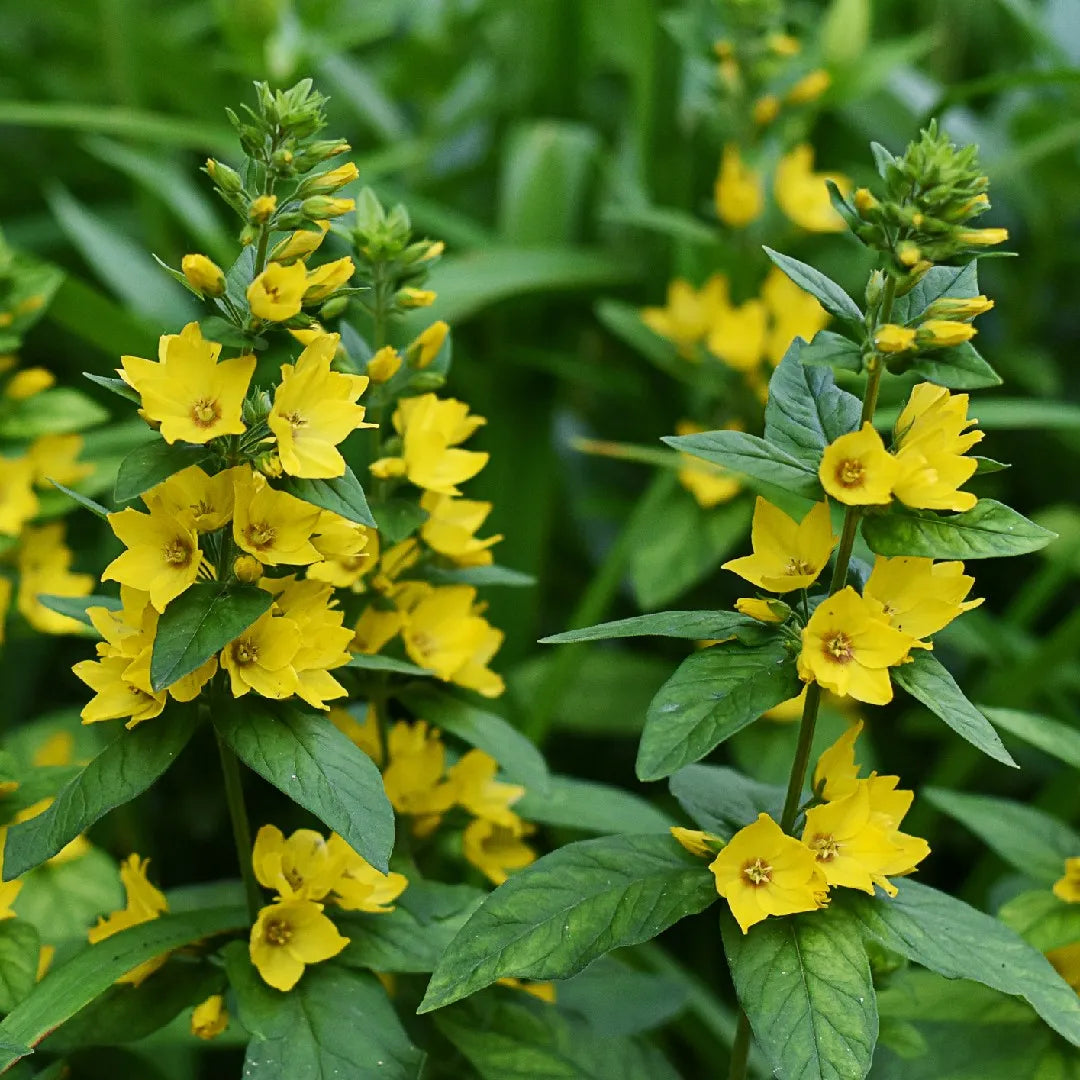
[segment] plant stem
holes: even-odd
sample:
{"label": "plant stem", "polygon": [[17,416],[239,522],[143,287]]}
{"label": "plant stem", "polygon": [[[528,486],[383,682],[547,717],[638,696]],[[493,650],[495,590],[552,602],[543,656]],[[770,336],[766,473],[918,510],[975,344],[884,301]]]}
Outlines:
{"label": "plant stem", "polygon": [[243,795],[241,774],[239,762],[232,750],[225,744],[219,732],[215,731],[223,776],[226,796],[249,915],[254,924],[263,900],[253,873],[252,860],[252,843],[251,830]]}
{"label": "plant stem", "polygon": [[728,1080],[745,1080],[747,1073],[747,1068],[750,1044],[751,1030],[745,1011],[740,1010],[731,1055]]}

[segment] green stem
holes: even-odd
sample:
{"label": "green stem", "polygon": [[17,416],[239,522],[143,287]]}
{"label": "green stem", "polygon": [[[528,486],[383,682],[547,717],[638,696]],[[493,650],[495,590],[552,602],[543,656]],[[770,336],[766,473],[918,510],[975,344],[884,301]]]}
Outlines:
{"label": "green stem", "polygon": [[750,1025],[745,1012],[740,1010],[735,1036],[733,1044],[728,1075],[728,1080],[746,1080],[751,1032]]}
{"label": "green stem", "polygon": [[246,901],[250,920],[254,923],[262,906],[262,897],[253,872],[252,859],[252,839],[250,825],[244,801],[239,761],[233,751],[224,742],[219,732],[215,731],[224,781],[225,791],[242,879],[244,884]]}

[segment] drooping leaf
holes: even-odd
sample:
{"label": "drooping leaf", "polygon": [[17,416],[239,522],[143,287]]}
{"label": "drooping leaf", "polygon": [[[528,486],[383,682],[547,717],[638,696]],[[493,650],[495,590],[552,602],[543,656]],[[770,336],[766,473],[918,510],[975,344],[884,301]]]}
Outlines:
{"label": "drooping leaf", "polygon": [[89,627],[94,626],[86,613],[89,608],[100,607],[113,611],[121,610],[122,604],[118,597],[99,595],[77,597],[69,596],[58,596],[47,594],[38,594],[37,598],[40,603],[51,610],[74,619]]}
{"label": "drooping leaf", "polygon": [[860,921],[865,931],[890,950],[948,978],[966,978],[1027,1001],[1046,1022],[1073,1044],[1080,1047],[1080,997],[1053,969],[1043,955],[999,921],[933,888],[905,879],[896,882],[899,892],[896,898],[872,898],[853,890],[835,891],[831,905],[842,905]]}
{"label": "drooping leaf", "polygon": [[352,522],[376,528],[376,523],[361,485],[352,470],[347,465],[344,475],[334,479],[305,479],[293,477],[284,477],[275,481],[273,486],[317,507],[333,512]]}
{"label": "drooping leaf", "polygon": [[386,873],[394,838],[394,815],[382,785],[381,773],[369,757],[322,715],[315,715],[286,703],[274,704],[252,697],[232,700],[214,714],[215,725],[222,738],[244,763],[337,833],[375,868]]}
{"label": "drooping leaf", "polygon": [[204,446],[182,443],[169,444],[163,440],[155,440],[131,451],[121,462],[115,482],[114,497],[117,503],[124,503],[132,500],[177,472],[190,466],[203,464],[210,456],[209,450]]}
{"label": "drooping leaf", "polygon": [[254,586],[234,586],[226,589],[216,582],[196,582],[172,601],[159,619],[154,640],[150,671],[151,685],[159,691],[194,671],[242,633],[270,608],[273,598],[271,594]]}
{"label": "drooping leaf", "polygon": [[779,819],[785,793],[783,788],[755,781],[730,768],[695,764],[684,767],[670,777],[669,788],[684,810],[701,828],[727,840],[742,827],[751,823],[763,812]]}
{"label": "drooping leaf", "polygon": [[141,397],[137,391],[121,379],[113,377],[99,375],[89,372],[82,372],[83,377],[127,400],[137,404],[141,404]]}
{"label": "drooping leaf", "polygon": [[636,833],[662,830],[677,823],[644,799],[625,790],[601,783],[560,776],[551,776],[547,792],[529,789],[513,809],[528,821],[594,833]]}
{"label": "drooping leaf", "polygon": [[760,630],[762,624],[736,612],[722,611],[682,611],[660,612],[637,616],[555,634],[540,639],[539,644],[562,644],[644,636],[655,636],[696,640],[729,637],[743,631],[753,633]]}
{"label": "drooping leaf", "polygon": [[0,1013],[9,1013],[30,993],[36,981],[40,944],[38,932],[34,925],[26,919],[8,918],[0,922]]}
{"label": "drooping leaf", "polygon": [[1003,381],[991,366],[968,341],[957,346],[935,350],[917,356],[910,369],[932,383],[956,390],[967,390],[993,387],[1001,385]]}
{"label": "drooping leaf", "polygon": [[1080,731],[1059,721],[1031,713],[1010,709],[980,706],[980,710],[999,728],[1076,768],[1080,768]]}
{"label": "drooping leaf", "polygon": [[1055,539],[1056,534],[1036,524],[1005,505],[990,499],[981,499],[971,510],[955,514],[939,514],[932,511],[918,511],[894,505],[887,514],[866,516],[863,523],[863,536],[872,551],[885,556],[912,556],[939,559],[969,559],[1020,555],[1039,550]]}
{"label": "drooping leaf", "polygon": [[102,520],[108,520],[109,510],[94,500],[82,494],[71,489],[51,478],[47,478],[52,485],[79,505]]}
{"label": "drooping leaf", "polygon": [[4,850],[4,878],[10,879],[44,862],[111,810],[145,791],[169,767],[186,745],[195,730],[197,715],[194,708],[173,703],[154,722],[141,725],[130,731],[124,731],[58,792],[52,804],[40,814],[9,829]]}
{"label": "drooping leaf", "polygon": [[567,978],[612,949],[649,940],[680,919],[705,909],[716,900],[715,883],[703,863],[690,857],[668,834],[602,837],[566,845],[515,874],[486,899],[447,948],[436,968],[419,1011],[428,1012],[454,1002],[504,977]]}
{"label": "drooping leaf", "polygon": [[809,344],[802,349],[800,360],[804,365],[825,366],[837,370],[857,372],[862,369],[862,350],[855,342],[837,333],[828,330],[818,332]]}
{"label": "drooping leaf", "polygon": [[763,712],[799,694],[801,686],[795,670],[795,658],[783,642],[775,641],[752,647],[733,641],[700,651],[687,658],[664,685],[649,706],[637,758],[637,776],[643,780],[658,780],[705,756],[720,743],[758,718]]}
{"label": "drooping leaf", "polygon": [[738,998],[746,1013],[758,1043],[779,1080],[863,1080],[869,1071],[878,1033],[876,998],[868,960],[858,923],[840,908],[763,920],[744,934],[726,911],[721,920],[724,945]]}
{"label": "drooping leaf", "polygon": [[841,319],[857,323],[862,322],[863,316],[857,304],[841,287],[815,268],[765,246],[764,250],[769,259],[798,286],[815,297],[829,313]]}
{"label": "drooping leaf", "polygon": [[927,649],[913,649],[907,662],[892,669],[893,681],[924,705],[963,738],[993,759],[1016,768],[1016,763],[1005,748],[989,720],[967,699],[949,672]]}

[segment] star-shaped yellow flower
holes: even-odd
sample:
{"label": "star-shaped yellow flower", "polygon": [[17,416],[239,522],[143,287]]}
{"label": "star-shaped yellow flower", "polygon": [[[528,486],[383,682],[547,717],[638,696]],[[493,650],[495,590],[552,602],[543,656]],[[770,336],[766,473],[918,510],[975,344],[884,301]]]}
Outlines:
{"label": "star-shaped yellow flower", "polygon": [[319,561],[322,557],[310,541],[320,519],[320,509],[289,494],[270,487],[263,476],[245,468],[236,473],[234,484],[233,536],[239,547],[266,565],[305,565]]}
{"label": "star-shaped yellow flower", "polygon": [[114,580],[149,594],[151,604],[159,612],[164,612],[168,603],[187,589],[196,580],[202,556],[199,548],[198,535],[190,520],[171,515],[165,509],[152,507],[146,515],[130,507],[109,515],[108,520],[113,531],[128,549],[111,562],[102,574],[102,580]]}
{"label": "star-shaped yellow flower", "polygon": [[277,902],[261,909],[251,932],[249,946],[250,959],[265,982],[279,991],[290,991],[299,980],[307,966],[333,957],[343,950],[350,940],[340,935],[332,922],[323,912],[323,905],[303,899]]}
{"label": "star-shaped yellow flower", "polygon": [[726,562],[723,567],[766,591],[784,593],[812,585],[826,565],[837,540],[833,534],[827,502],[816,504],[800,522],[796,522],[759,495],[756,500],[751,535],[753,554]]}
{"label": "star-shaped yellow flower", "polygon": [[958,561],[934,563],[930,558],[877,556],[870,576],[864,589],[864,595],[882,604],[884,614],[890,625],[916,638],[924,639],[942,629],[959,615],[980,605],[983,599],[965,601],[974,583],[974,578],[963,573],[964,565]]}
{"label": "star-shaped yellow flower", "polygon": [[841,436],[826,447],[819,468],[819,478],[828,495],[847,505],[884,505],[891,501],[894,486],[900,471],[897,461],[886,449],[880,436],[867,421],[860,430]]}

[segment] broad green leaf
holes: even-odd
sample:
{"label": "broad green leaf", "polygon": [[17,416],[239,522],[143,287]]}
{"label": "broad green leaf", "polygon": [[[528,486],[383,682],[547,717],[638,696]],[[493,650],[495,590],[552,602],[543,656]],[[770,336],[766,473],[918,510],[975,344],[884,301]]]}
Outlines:
{"label": "broad green leaf", "polygon": [[1075,727],[1036,714],[1009,709],[980,706],[981,711],[998,727],[1044,752],[1076,768],[1080,768],[1080,732]]}
{"label": "broad green leaf", "polygon": [[955,514],[938,514],[932,511],[913,510],[894,505],[887,514],[866,516],[862,526],[864,539],[874,553],[889,556],[912,556],[939,559],[970,559],[1022,555],[1039,550],[1055,539],[1055,534],[1029,520],[1009,507],[990,499],[981,499],[971,510]]}
{"label": "broad green leaf", "polygon": [[373,975],[328,963],[310,967],[295,988],[284,994],[266,985],[249,960],[247,942],[233,942],[224,951],[229,982],[238,999],[240,1023],[252,1034],[245,1062],[244,1075],[269,1080],[399,1080],[418,1080],[421,1054],[410,1041],[381,985]]}
{"label": "broad green leaf", "polygon": [[381,538],[388,544],[396,544],[412,535],[428,518],[428,514],[415,503],[399,498],[394,498],[376,505],[371,509]]}
{"label": "broad green leaf", "polygon": [[151,724],[141,725],[130,731],[123,731],[75,777],[60,789],[51,805],[41,813],[26,821],[10,827],[4,850],[4,878],[10,879],[44,862],[111,810],[129,801],[144,791],[165,772],[186,745],[195,730],[197,713],[194,708],[173,703]]}
{"label": "broad green leaf", "polygon": [[1001,385],[1003,381],[990,365],[968,341],[958,346],[930,351],[919,354],[909,369],[935,384],[957,390],[965,390],[987,388]]}
{"label": "broad green leaf", "polygon": [[724,945],[738,998],[748,1018],[758,1044],[779,1080],[862,1080],[869,1071],[879,1028],[875,992],[868,959],[858,923],[842,909],[828,909],[781,918],[767,918],[744,934],[726,911],[721,920]]}
{"label": "broad green leaf", "polygon": [[129,502],[182,469],[204,463],[210,456],[209,450],[204,446],[182,443],[170,444],[161,439],[136,448],[127,455],[120,464],[115,483],[114,496],[117,503]]}
{"label": "broad green leaf", "polygon": [[895,298],[891,315],[891,322],[908,324],[920,319],[932,302],[945,298],[970,299],[980,294],[977,276],[977,262],[972,261],[960,267],[946,266],[932,266],[908,292]]}
{"label": "broad green leaf", "polygon": [[38,594],[37,598],[40,603],[51,610],[74,619],[89,627],[94,626],[86,613],[89,608],[100,607],[113,611],[121,610],[122,604],[118,597],[95,595],[78,597],[68,596],[58,596],[47,594]]}
{"label": "broad green leaf", "polygon": [[817,501],[823,497],[816,467],[810,467],[804,462],[761,438],[744,432],[721,430],[690,435],[664,437],[662,441],[677,450],[686,452],[734,472],[786,490],[796,495]]}
{"label": "broad green leaf", "polygon": [[252,698],[228,701],[226,707],[215,712],[214,721],[220,736],[245,764],[337,833],[380,872],[386,873],[394,839],[394,815],[383,788],[381,774],[370,758],[325,718],[287,704],[273,704]]}
{"label": "broad green leaf", "polygon": [[753,632],[762,626],[757,621],[733,611],[677,611],[652,613],[567,631],[539,639],[539,644],[562,644],[644,636],[654,636],[695,640],[728,637],[743,631]]}
{"label": "broad green leaf", "polygon": [[628,1039],[604,1038],[584,1023],[548,1006],[526,1002],[519,993],[514,1000],[501,1001],[488,1011],[459,1006],[435,1017],[438,1028],[485,1080],[657,1080],[678,1080],[678,1075],[656,1050]]}
{"label": "broad green leaf", "polygon": [[799,359],[804,365],[825,366],[837,370],[860,372],[863,364],[862,348],[850,339],[831,331],[819,331],[808,345],[803,346]]}
{"label": "broad green leaf", "polygon": [[92,848],[77,858],[44,864],[27,873],[22,879],[23,885],[13,906],[18,916],[28,920],[38,927],[44,942],[58,944],[74,939],[81,945],[85,943],[86,930],[98,917],[123,906],[124,902],[116,861],[100,849]]}
{"label": "broad green leaf", "polygon": [[51,484],[70,499],[102,520],[107,520],[109,512],[105,507],[93,500],[61,484],[52,478],[48,478]]}
{"label": "broad green leaf", "polygon": [[1035,808],[1010,800],[960,793],[937,788],[924,788],[922,794],[925,799],[972,831],[998,855],[1022,874],[1050,885],[1063,876],[1066,859],[1080,853],[1080,835],[1053,817]]}
{"label": "broad green leaf", "polygon": [[961,1021],[1001,1024],[1031,1024],[1033,1018],[1029,1009],[1023,1002],[973,981],[965,979],[950,979],[918,967],[909,967],[889,978],[886,988],[878,991],[878,1006],[883,1019],[887,1014],[898,1019],[942,1022]]}
{"label": "broad green leaf", "polygon": [[751,823],[763,812],[779,819],[785,793],[783,788],[757,782],[730,768],[695,764],[684,767],[669,778],[669,789],[685,812],[703,829],[727,839],[742,827]]}
{"label": "broad green leaf", "polygon": [[637,758],[637,776],[643,780],[658,780],[705,756],[723,741],[760,717],[763,712],[797,695],[802,687],[796,673],[794,656],[783,642],[776,641],[754,647],[731,642],[705,649],[688,657],[660,690],[649,706]]}
{"label": "broad green leaf", "polygon": [[892,680],[942,720],[964,739],[996,761],[1016,768],[1016,763],[1005,748],[989,720],[967,699],[949,672],[927,649],[912,649],[908,662],[892,668]]}
{"label": "broad green leaf", "polygon": [[40,944],[37,929],[27,919],[10,918],[0,921],[0,1013],[9,1013],[30,993],[36,981]]}
{"label": "broad green leaf", "polygon": [[403,693],[400,697],[415,715],[423,718],[495,758],[509,779],[541,792],[547,789],[549,779],[547,766],[542,754],[528,738],[497,714],[472,704],[450,693],[426,688],[420,688]]}
{"label": "broad green leaf", "polygon": [[429,670],[407,662],[376,654],[357,653],[352,655],[347,666],[363,670],[388,672],[419,677],[433,677],[434,673]]}
{"label": "broad green leaf", "polygon": [[254,586],[236,586],[224,589],[217,582],[196,582],[172,601],[159,619],[154,640],[150,671],[151,683],[155,690],[163,689],[196,670],[249,627],[270,608],[273,601],[271,594]]}
{"label": "broad green leaf", "polygon": [[29,439],[48,434],[63,434],[81,431],[109,420],[109,412],[90,398],[76,390],[66,387],[54,387],[8,407],[0,421],[0,439]]}
{"label": "broad green leaf", "polygon": [[801,354],[807,348],[801,339],[796,338],[771,376],[765,414],[765,438],[772,446],[780,448],[816,472],[825,447],[836,439],[857,429],[860,423],[861,403],[855,396],[837,387],[831,371],[825,367],[808,366],[801,362]]}
{"label": "broad green leaf", "polygon": [[82,766],[73,765],[61,766],[11,765],[9,756],[5,754],[5,765],[2,778],[16,780],[19,788],[7,793],[0,802],[0,823],[8,823],[20,812],[47,798],[54,798],[59,790],[82,771]]}
{"label": "broad green leaf", "polygon": [[1055,972],[1043,955],[1001,922],[941,892],[907,879],[895,882],[899,891],[896,898],[870,897],[852,890],[840,890],[833,893],[832,905],[845,907],[861,922],[866,932],[887,948],[945,977],[970,979],[1010,995],[1023,998],[1054,1029],[1075,1045],[1080,1046],[1080,996]]}
{"label": "broad green leaf", "polygon": [[427,571],[427,579],[436,584],[465,584],[481,587],[531,587],[536,585],[536,578],[532,575],[494,564],[485,566],[450,568],[433,568]]}
{"label": "broad green leaf", "polygon": [[552,775],[547,792],[530,790],[514,806],[514,811],[528,821],[594,833],[635,833],[664,830],[677,822],[637,795],[606,784]]}
{"label": "broad green leaf", "polygon": [[29,996],[0,1023],[0,1072],[29,1053],[45,1036],[109,989],[119,977],[140,964],[163,953],[227,931],[247,928],[247,915],[243,908],[228,907],[174,915],[169,914],[122,931],[82,951],[66,963],[53,968],[35,987]]}
{"label": "broad green leaf", "polygon": [[429,1012],[474,993],[503,977],[558,979],[569,977],[612,949],[648,941],[685,916],[702,911],[717,899],[714,881],[702,862],[689,856],[667,833],[661,835],[609,836],[568,844],[520,871],[488,896],[440,958],[419,1011]]}
{"label": "broad green leaf", "polygon": [[829,313],[841,319],[861,323],[863,319],[863,315],[855,301],[838,285],[815,268],[765,246],[764,250],[769,259],[798,286],[815,297]]}
{"label": "broad green leaf", "polygon": [[334,479],[304,479],[292,477],[284,477],[274,482],[275,487],[317,507],[333,512],[354,523],[374,527],[376,523],[361,486],[352,469],[347,466],[344,475]]}
{"label": "broad green leaf", "polygon": [[1047,888],[1022,893],[1012,898],[998,910],[997,917],[1036,948],[1043,952],[1080,941],[1080,905],[1063,901]]}
{"label": "broad green leaf", "polygon": [[340,912],[335,919],[340,931],[351,940],[339,959],[344,965],[391,973],[429,973],[434,970],[439,958],[484,897],[486,892],[466,885],[452,885],[410,878],[409,886],[397,900],[394,910],[387,914]]}

